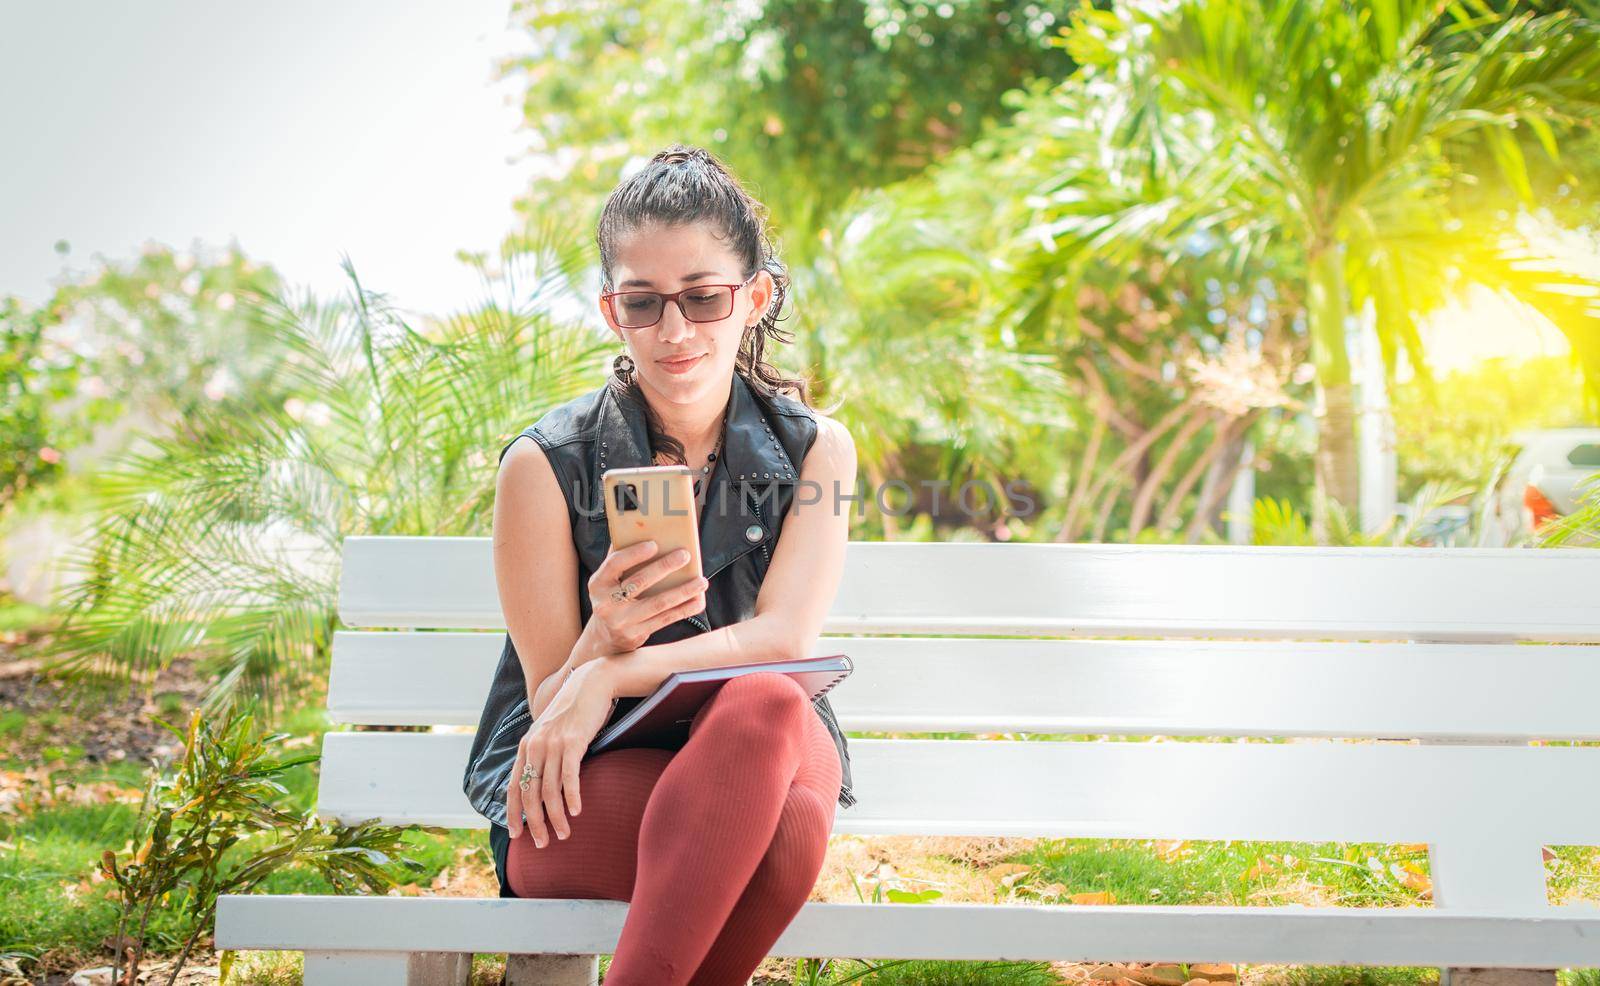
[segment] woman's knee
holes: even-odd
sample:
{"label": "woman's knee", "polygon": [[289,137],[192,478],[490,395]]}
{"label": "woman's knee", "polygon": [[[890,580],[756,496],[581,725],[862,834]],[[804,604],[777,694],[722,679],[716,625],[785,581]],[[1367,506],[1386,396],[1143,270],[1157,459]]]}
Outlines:
{"label": "woman's knee", "polygon": [[803,737],[804,715],[813,715],[809,696],[799,683],[787,675],[776,672],[759,672],[736,677],[724,683],[691,726],[692,731],[699,730],[706,721],[717,721],[717,730],[732,729],[760,735],[788,734],[797,738]]}
{"label": "woman's knee", "polygon": [[719,690],[715,700],[721,704],[750,710],[764,721],[796,722],[800,719],[799,712],[810,710],[810,699],[804,688],[791,676],[777,672],[759,672],[736,677],[725,683]]}

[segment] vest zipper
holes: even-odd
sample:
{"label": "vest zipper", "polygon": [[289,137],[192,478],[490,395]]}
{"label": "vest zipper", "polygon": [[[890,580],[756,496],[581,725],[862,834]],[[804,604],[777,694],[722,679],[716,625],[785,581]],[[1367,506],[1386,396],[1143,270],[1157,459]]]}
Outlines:
{"label": "vest zipper", "polygon": [[822,703],[823,696],[813,701],[813,706],[824,721],[830,724],[836,735],[835,744],[842,760],[842,769],[847,776],[841,779],[841,787],[838,797],[839,803],[846,808],[852,806],[858,801],[853,793],[852,786],[848,777],[850,758],[847,745],[848,741],[839,727],[836,717],[831,713],[831,707]]}
{"label": "vest zipper", "polygon": [[[762,514],[759,499],[753,497],[753,493],[750,488],[746,487],[747,498],[758,519],[762,522],[763,529],[767,527],[765,516]],[[767,538],[763,537],[761,547],[766,565],[770,567],[771,559]]]}
{"label": "vest zipper", "polygon": [[519,720],[531,719],[531,707],[525,707],[502,723],[491,735],[485,746],[485,751],[502,735],[517,724]]}
{"label": "vest zipper", "polygon": [[[759,501],[754,498],[753,490],[746,486],[746,499],[756,516],[762,523],[763,528],[767,527],[765,517],[761,510]],[[767,539],[763,538],[761,545],[764,561],[770,568],[771,556]],[[707,623],[695,616],[685,618],[708,633],[711,629]],[[730,561],[704,577],[709,580],[719,573]]]}

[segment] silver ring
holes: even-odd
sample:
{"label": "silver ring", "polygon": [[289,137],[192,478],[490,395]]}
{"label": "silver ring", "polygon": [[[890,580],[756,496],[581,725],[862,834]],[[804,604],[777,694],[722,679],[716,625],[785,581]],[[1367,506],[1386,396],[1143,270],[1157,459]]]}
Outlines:
{"label": "silver ring", "polygon": [[528,790],[532,780],[540,778],[540,774],[534,767],[531,761],[525,762],[522,775],[518,786],[524,791]]}
{"label": "silver ring", "polygon": [[614,600],[623,601],[631,597],[632,593],[639,591],[637,582],[631,581],[611,591],[611,595]]}

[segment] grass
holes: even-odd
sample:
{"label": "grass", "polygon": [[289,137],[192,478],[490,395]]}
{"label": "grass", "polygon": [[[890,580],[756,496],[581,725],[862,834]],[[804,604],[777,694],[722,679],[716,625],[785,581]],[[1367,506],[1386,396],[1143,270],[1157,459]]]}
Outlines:
{"label": "grass", "polygon": [[1243,906],[1288,904],[1377,907],[1427,906],[1427,855],[1424,847],[1363,843],[1190,842],[1178,840],[1051,840],[1019,856],[1017,861],[1036,867],[1035,885],[1062,887],[1058,893],[1037,895],[1047,902],[1066,902],[1072,894],[1107,893],[1115,903]]}

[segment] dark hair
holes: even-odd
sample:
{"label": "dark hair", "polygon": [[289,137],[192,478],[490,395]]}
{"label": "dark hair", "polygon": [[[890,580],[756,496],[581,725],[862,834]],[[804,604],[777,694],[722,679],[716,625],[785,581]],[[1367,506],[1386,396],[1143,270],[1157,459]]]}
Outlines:
{"label": "dark hair", "polygon": [[[724,164],[705,148],[675,143],[656,153],[644,168],[618,185],[606,199],[597,225],[596,240],[599,249],[603,291],[613,291],[613,268],[618,240],[652,223],[674,226],[704,222],[730,243],[744,280],[764,267],[775,282],[774,298],[760,321],[745,331],[735,358],[735,369],[757,393],[768,396],[789,390],[806,407],[813,407],[805,380],[785,376],[763,359],[767,342],[790,343],[794,337],[778,326],[777,314],[787,296],[790,280],[786,265],[778,258],[769,238],[766,207],[749,194]],[[686,456],[681,442],[665,433],[631,372],[625,380],[612,372],[607,381],[619,398],[636,402],[646,413],[651,448],[683,463]]]}

